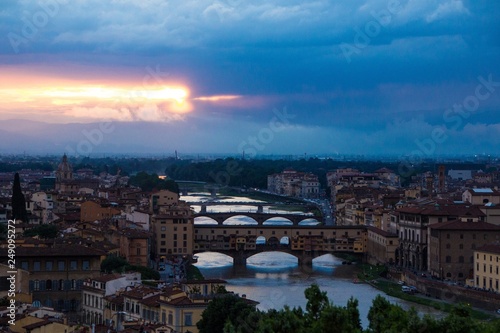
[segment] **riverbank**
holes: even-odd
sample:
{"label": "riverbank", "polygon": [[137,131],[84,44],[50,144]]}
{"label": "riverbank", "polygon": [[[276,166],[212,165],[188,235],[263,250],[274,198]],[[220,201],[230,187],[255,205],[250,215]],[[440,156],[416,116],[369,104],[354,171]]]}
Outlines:
{"label": "riverbank", "polygon": [[[417,304],[427,306],[446,313],[450,313],[459,303],[448,302],[431,298],[420,293],[412,294],[406,293],[402,291],[401,285],[391,280],[385,278],[385,272],[388,270],[383,266],[374,266],[363,263],[358,263],[352,268],[345,268],[339,273],[344,275],[357,273],[358,281],[366,283],[390,296],[403,300]],[[471,312],[471,317],[482,321],[495,319],[497,317],[485,310],[473,308],[469,305]]]}

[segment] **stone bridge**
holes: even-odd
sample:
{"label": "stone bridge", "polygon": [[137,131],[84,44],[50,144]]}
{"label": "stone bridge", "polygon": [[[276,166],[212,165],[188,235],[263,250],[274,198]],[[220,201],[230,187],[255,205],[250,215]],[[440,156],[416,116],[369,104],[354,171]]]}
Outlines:
{"label": "stone bridge", "polygon": [[[332,251],[315,251],[293,250],[288,246],[280,245],[276,246],[262,245],[257,245],[254,250],[214,250],[210,252],[214,252],[224,254],[232,258],[233,260],[233,266],[246,266],[247,259],[254,255],[261,253],[268,252],[278,252],[290,254],[294,256],[298,259],[298,265],[312,267],[313,259],[326,254],[332,253]],[[194,253],[201,253],[206,252],[206,250],[195,250]]]}
{"label": "stone bridge", "polygon": [[244,216],[249,217],[256,221],[256,225],[263,225],[267,221],[272,218],[276,218],[277,217],[286,219],[290,221],[293,225],[297,225],[304,220],[313,219],[317,220],[321,224],[323,224],[323,218],[311,215],[290,214],[270,213],[263,213],[259,212],[255,213],[249,212],[233,212],[215,213],[199,212],[201,213],[194,214],[194,218],[199,217],[208,217],[216,221],[218,225],[223,225],[225,221],[232,217],[237,216]]}

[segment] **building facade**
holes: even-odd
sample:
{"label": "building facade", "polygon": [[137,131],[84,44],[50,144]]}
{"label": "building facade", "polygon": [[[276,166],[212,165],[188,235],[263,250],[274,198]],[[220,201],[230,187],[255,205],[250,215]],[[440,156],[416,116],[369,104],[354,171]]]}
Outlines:
{"label": "building facade", "polygon": [[432,276],[461,282],[474,277],[474,252],[482,246],[492,242],[500,240],[500,227],[492,224],[480,221],[474,222],[470,222],[462,220],[454,220],[430,226],[429,259],[429,271]]}
{"label": "building facade", "polygon": [[478,288],[483,288],[491,291],[500,292],[500,242],[483,245],[474,251],[474,286]]}
{"label": "building facade", "polygon": [[153,249],[154,256],[158,262],[164,262],[168,257],[179,256],[192,256],[194,247],[194,220],[193,213],[189,204],[179,199],[177,194],[167,190],[155,193],[151,197],[151,201],[150,206],[153,212],[151,222],[154,240]]}

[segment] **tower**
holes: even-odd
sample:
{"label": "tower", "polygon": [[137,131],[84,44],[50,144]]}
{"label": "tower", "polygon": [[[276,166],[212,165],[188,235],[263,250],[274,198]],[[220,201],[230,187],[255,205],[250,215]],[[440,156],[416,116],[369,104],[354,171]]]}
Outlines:
{"label": "tower", "polygon": [[445,174],[446,168],[444,165],[440,165],[438,171],[438,189],[439,193],[444,193],[445,191],[446,184],[445,182],[446,178]]}
{"label": "tower", "polygon": [[73,180],[73,172],[72,167],[69,163],[66,154],[64,154],[62,160],[58,166],[58,167],[55,173],[56,177],[56,190],[61,190],[61,184]]}

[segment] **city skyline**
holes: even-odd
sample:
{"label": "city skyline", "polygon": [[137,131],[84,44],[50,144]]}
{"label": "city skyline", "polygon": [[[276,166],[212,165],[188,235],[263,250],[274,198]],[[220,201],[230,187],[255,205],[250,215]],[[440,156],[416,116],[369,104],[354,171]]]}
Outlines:
{"label": "city skyline", "polygon": [[266,155],[279,154],[390,154],[415,156],[414,160],[445,154],[495,154],[500,143],[500,83],[498,15],[500,5],[493,2],[451,1],[290,1],[260,1],[249,3],[238,0],[165,2],[161,1],[106,3],[87,1],[48,0],[39,2],[9,2],[0,4],[0,70],[2,77],[0,84],[0,151],[4,153],[50,153],[74,155],[89,155],[107,153],[171,153],[175,150],[186,153]]}

